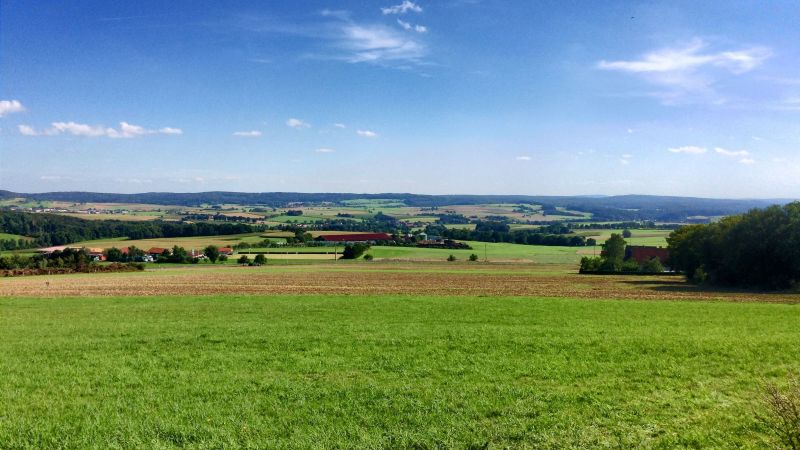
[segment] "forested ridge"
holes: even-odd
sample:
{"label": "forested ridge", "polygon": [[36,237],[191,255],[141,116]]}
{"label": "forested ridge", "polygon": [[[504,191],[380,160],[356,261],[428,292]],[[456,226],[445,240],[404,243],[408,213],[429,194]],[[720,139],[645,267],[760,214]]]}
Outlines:
{"label": "forested ridge", "polygon": [[88,220],[55,214],[0,211],[0,230],[7,233],[31,237],[29,247],[36,247],[68,244],[87,240],[122,237],[133,239],[226,235],[251,232],[256,229],[248,224],[230,223],[210,223],[200,222],[196,223],[151,221]]}

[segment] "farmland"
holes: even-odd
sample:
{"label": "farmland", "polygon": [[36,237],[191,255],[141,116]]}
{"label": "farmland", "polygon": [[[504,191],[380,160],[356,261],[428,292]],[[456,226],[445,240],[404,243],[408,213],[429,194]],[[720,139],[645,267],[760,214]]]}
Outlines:
{"label": "farmland", "polygon": [[[284,292],[249,293],[246,285],[228,292],[184,293],[134,291],[120,298],[118,290],[97,291],[107,297],[67,297],[57,300],[19,297],[0,299],[0,402],[3,406],[0,441],[11,447],[289,447],[451,447],[664,448],[685,447],[762,448],[771,437],[755,419],[762,381],[780,379],[800,358],[800,314],[794,305],[694,301],[598,300],[612,292],[594,293],[595,301],[565,297],[497,294],[486,297],[479,291],[396,294],[352,291],[362,275],[376,272],[385,279],[387,267],[329,272],[351,290],[336,290],[336,278],[317,278],[323,271],[283,268]],[[101,278],[118,279],[121,274],[51,278],[53,284],[91,285]],[[245,269],[226,268],[208,272],[182,272],[228,285],[227,273],[245,273]],[[471,275],[483,285],[494,271],[517,271],[499,266]],[[295,284],[306,277],[316,279],[315,292],[295,288]],[[271,268],[246,272],[257,276],[270,273]],[[151,283],[149,271],[136,285]],[[422,269],[431,277],[440,266]],[[450,278],[451,286],[465,280]]]}
{"label": "farmland", "polygon": [[[475,216],[469,224],[442,224],[430,209],[406,206],[395,200],[372,199],[333,206],[294,206],[254,213],[240,205],[204,205],[201,210],[248,219],[263,214],[265,221],[253,233],[148,239],[106,238],[71,244],[95,248],[181,246],[188,249],[249,243],[242,251],[265,253],[264,266],[240,265],[238,253],[223,263],[148,263],[144,271],[7,277],[0,284],[0,447],[315,448],[761,448],[775,444],[774,436],[760,420],[765,382],[783,384],[800,359],[800,297],[796,290],[758,291],[688,284],[680,275],[578,275],[579,258],[600,252],[599,246],[524,245],[501,242],[464,241],[471,249],[420,248],[413,239],[427,239],[398,232],[400,245],[373,245],[364,253],[373,259],[335,260],[332,247],[294,240],[309,231],[312,237],[347,232],[299,227],[267,227],[335,218],[369,222],[379,210],[414,228],[475,228],[484,217],[525,234],[542,225],[527,222],[538,210],[505,203],[445,207],[435,213]],[[627,244],[663,246],[669,229],[633,228]],[[603,241],[622,229],[603,229],[603,224],[559,232]],[[145,206],[128,214],[168,217],[174,213]],[[281,246],[259,247],[266,238]]]}

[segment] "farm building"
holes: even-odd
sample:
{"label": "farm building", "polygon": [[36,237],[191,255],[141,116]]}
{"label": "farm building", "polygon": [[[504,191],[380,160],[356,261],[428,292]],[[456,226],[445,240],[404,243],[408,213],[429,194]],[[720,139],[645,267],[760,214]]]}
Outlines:
{"label": "farm building", "polygon": [[386,233],[353,233],[349,234],[335,234],[320,236],[324,242],[339,243],[372,243],[382,241],[387,241],[392,239],[392,236]]}
{"label": "farm building", "polygon": [[229,247],[220,247],[219,250],[220,254],[223,255],[229,256],[233,255],[233,249]]}
{"label": "farm building", "polygon": [[659,259],[662,264],[664,264],[668,261],[669,255],[668,248],[648,246],[634,246],[628,245],[625,250],[625,260],[631,259],[635,260],[637,263],[642,264],[655,258]]}
{"label": "farm building", "polygon": [[154,247],[149,249],[146,253],[152,257],[155,258],[159,257],[166,251],[168,251],[168,249],[156,247]]}

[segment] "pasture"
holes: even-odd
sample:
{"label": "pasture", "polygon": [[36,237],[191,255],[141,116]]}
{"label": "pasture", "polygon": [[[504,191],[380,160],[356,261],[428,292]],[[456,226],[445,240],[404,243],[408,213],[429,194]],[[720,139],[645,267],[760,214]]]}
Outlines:
{"label": "pasture", "polygon": [[[727,302],[615,300],[595,294],[596,299],[437,293],[411,295],[362,293],[343,296],[323,292],[301,295],[287,293],[246,295],[226,293],[133,296],[0,299],[0,441],[9,448],[88,447],[119,448],[151,447],[164,448],[270,447],[275,448],[676,448],[763,448],[771,444],[769,432],[756,420],[763,381],[782,379],[800,361],[800,311],[793,305]],[[340,274],[357,278],[364,273],[351,267]],[[249,272],[245,269],[228,268],[219,272]],[[118,278],[116,273],[93,277]],[[220,274],[209,272],[213,282]]]}

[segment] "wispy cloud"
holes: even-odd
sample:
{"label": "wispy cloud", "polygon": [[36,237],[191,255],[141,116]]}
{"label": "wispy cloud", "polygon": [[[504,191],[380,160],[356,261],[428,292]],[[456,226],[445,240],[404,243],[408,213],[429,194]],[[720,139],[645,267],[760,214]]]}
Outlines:
{"label": "wispy cloud", "polygon": [[514,160],[521,161],[530,161],[533,159],[529,156],[518,156],[514,158],[516,159]]}
{"label": "wispy cloud", "polygon": [[427,49],[424,44],[412,38],[407,34],[402,33],[382,25],[364,25],[349,23],[342,27],[342,34],[337,45],[348,53],[344,60],[352,63],[369,62],[377,63],[397,61],[412,62],[419,62],[427,53]]}
{"label": "wispy cloud", "polygon": [[262,136],[263,132],[256,130],[252,130],[250,131],[237,131],[233,133],[233,136],[242,137],[252,137],[250,138],[258,137]]}
{"label": "wispy cloud", "polygon": [[756,162],[754,159],[750,158],[743,158],[739,160],[739,163],[747,165],[755,164]]}
{"label": "wispy cloud", "polygon": [[141,126],[130,124],[126,122],[120,122],[118,129],[96,125],[83,124],[69,121],[71,122],[52,122],[50,128],[39,131],[28,125],[19,125],[18,129],[20,133],[26,136],[37,136],[41,135],[50,136],[65,134],[76,136],[87,137],[128,138],[133,138],[156,134],[175,135],[179,135],[183,133],[182,129],[167,127],[156,129],[148,129]]}
{"label": "wispy cloud", "polygon": [[158,130],[158,132],[162,134],[173,135],[181,135],[183,134],[183,130],[178,128],[168,127],[163,127]]}
{"label": "wispy cloud", "polygon": [[356,134],[360,136],[370,138],[375,138],[379,136],[376,132],[368,130],[358,130],[357,129]]}
{"label": "wispy cloud", "polygon": [[311,125],[304,121],[296,118],[291,118],[286,121],[286,125],[293,128],[298,129],[302,129],[309,128]]}
{"label": "wispy cloud", "polygon": [[345,129],[346,127],[346,125],[342,123],[336,123],[335,122],[334,127],[342,129]]}
{"label": "wispy cloud", "polygon": [[724,98],[714,91],[713,84],[723,74],[739,75],[755,69],[771,56],[771,50],[765,47],[753,47],[713,52],[709,50],[709,44],[701,39],[694,39],[688,45],[670,48],[664,48],[647,53],[637,60],[600,61],[596,64],[599,69],[619,71],[640,76],[650,83],[667,90],[651,93],[665,104],[673,104],[694,101],[704,101],[723,102]]}
{"label": "wispy cloud", "polygon": [[420,25],[412,25],[411,23],[404,21],[400,19],[397,19],[397,23],[404,29],[407,31],[415,31],[419,33],[424,33],[428,32],[427,27]]}
{"label": "wispy cloud", "polygon": [[696,146],[682,146],[680,147],[669,148],[668,151],[673,153],[696,154],[703,154],[707,152],[707,148]]}
{"label": "wispy cloud", "polygon": [[335,152],[335,150],[330,148],[319,148],[315,150],[315,152],[320,153],[331,153]]}
{"label": "wispy cloud", "polygon": [[3,117],[9,114],[15,113],[19,113],[25,111],[25,108],[20,101],[16,100],[0,100],[0,117]]}
{"label": "wispy cloud", "polygon": [[415,3],[408,0],[404,0],[403,2],[397,5],[386,7],[381,8],[381,10],[384,15],[395,14],[404,14],[408,12],[415,12],[419,13],[423,11],[421,7]]}
{"label": "wispy cloud", "polygon": [[716,153],[727,157],[741,157],[743,158],[749,156],[749,152],[746,150],[730,150],[716,146],[715,151]]}

